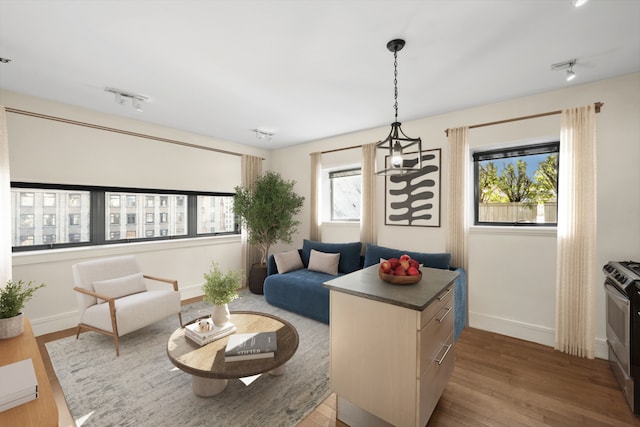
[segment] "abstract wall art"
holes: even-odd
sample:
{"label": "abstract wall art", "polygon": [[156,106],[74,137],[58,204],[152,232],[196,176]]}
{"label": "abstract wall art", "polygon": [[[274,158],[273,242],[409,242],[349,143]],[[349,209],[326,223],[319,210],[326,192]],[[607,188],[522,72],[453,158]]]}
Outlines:
{"label": "abstract wall art", "polygon": [[[419,171],[409,172],[402,174],[385,176],[385,225],[412,226],[440,227],[440,149],[422,151],[422,166]],[[389,159],[387,155],[385,160],[388,165]]]}

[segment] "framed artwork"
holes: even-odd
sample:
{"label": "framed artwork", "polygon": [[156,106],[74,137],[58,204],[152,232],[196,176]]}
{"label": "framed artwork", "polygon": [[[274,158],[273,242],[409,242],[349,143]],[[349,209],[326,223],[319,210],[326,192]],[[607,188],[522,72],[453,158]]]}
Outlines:
{"label": "framed artwork", "polygon": [[[422,166],[419,171],[409,172],[402,174],[385,176],[385,225],[410,226],[440,227],[440,160],[441,149],[435,149],[422,151]],[[388,166],[390,159],[387,155],[385,161]],[[417,152],[413,160],[417,163]]]}

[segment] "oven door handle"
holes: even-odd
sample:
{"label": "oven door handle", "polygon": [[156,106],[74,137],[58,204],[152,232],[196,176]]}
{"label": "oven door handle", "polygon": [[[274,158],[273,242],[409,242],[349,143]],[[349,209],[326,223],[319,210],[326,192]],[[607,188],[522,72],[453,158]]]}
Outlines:
{"label": "oven door handle", "polygon": [[605,288],[608,294],[612,297],[616,299],[627,306],[629,306],[629,299],[628,299],[621,295],[621,293],[613,286],[608,283],[605,283]]}

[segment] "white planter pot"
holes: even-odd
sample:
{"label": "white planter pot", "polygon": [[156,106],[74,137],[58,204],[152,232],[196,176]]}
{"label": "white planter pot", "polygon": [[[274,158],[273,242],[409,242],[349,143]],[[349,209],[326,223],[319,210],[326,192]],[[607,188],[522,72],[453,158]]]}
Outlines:
{"label": "white planter pot", "polygon": [[222,305],[214,305],[212,313],[212,319],[215,326],[222,326],[230,320],[230,312],[227,304]]}
{"label": "white planter pot", "polygon": [[22,334],[24,330],[24,321],[23,314],[21,313],[16,316],[9,318],[4,318],[0,319],[0,339],[5,339],[12,338],[18,336]]}

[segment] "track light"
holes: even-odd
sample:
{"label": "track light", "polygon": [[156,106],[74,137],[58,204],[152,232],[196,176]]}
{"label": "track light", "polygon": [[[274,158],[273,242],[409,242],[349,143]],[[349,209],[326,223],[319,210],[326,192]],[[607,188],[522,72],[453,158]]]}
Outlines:
{"label": "track light", "polygon": [[143,103],[150,99],[146,96],[132,93],[108,87],[104,90],[115,95],[115,102],[120,105],[125,105],[130,100],[133,109],[139,112],[143,112]]}
{"label": "track light", "polygon": [[559,63],[553,64],[551,66],[552,71],[560,71],[564,70],[566,75],[565,76],[566,81],[568,82],[572,80],[576,77],[576,73],[574,72],[573,68],[576,63],[576,58],[571,60]]}
{"label": "track light", "polygon": [[252,132],[254,132],[257,139],[262,140],[266,139],[268,141],[266,142],[271,142],[272,138],[274,134],[273,132],[264,131],[259,129],[251,129]]}
{"label": "track light", "polygon": [[566,81],[568,82],[574,79],[576,76],[575,72],[570,68],[570,69],[566,71]]}

